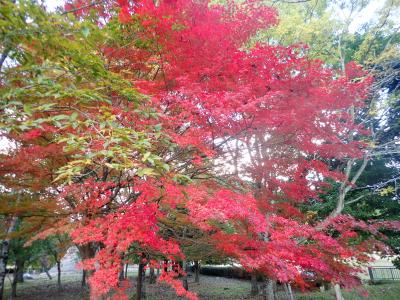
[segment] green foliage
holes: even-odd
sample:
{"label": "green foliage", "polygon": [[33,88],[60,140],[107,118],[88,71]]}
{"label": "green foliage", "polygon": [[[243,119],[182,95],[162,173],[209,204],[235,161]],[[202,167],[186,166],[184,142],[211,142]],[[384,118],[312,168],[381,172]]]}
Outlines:
{"label": "green foliage", "polygon": [[[96,22],[78,21],[72,14],[60,15],[47,12],[32,1],[20,1],[16,4],[8,1],[0,7],[0,39],[8,59],[1,71],[1,79],[4,83],[0,92],[0,107],[1,115],[0,130],[10,135],[23,133],[36,128],[45,129],[48,125],[53,126],[58,133],[53,136],[54,142],[64,145],[65,154],[71,155],[68,163],[57,170],[58,175],[54,180],[60,182],[72,182],[76,176],[83,178],[91,172],[93,164],[103,164],[112,170],[119,171],[137,168],[138,176],[152,176],[166,171],[170,168],[152,150],[155,140],[165,143],[170,143],[161,132],[159,124],[138,130],[135,126],[121,124],[112,108],[116,101],[127,104],[118,106],[128,111],[133,111],[140,119],[156,119],[157,115],[152,109],[140,107],[148,99],[139,93],[130,82],[110,71],[101,51],[102,46],[114,40],[118,40],[118,36],[114,36],[116,27],[122,25],[113,21],[105,28],[100,28]],[[143,168],[133,163],[131,158],[132,154],[137,152],[147,166]],[[104,144],[99,151],[91,151],[94,141],[100,141]]]}

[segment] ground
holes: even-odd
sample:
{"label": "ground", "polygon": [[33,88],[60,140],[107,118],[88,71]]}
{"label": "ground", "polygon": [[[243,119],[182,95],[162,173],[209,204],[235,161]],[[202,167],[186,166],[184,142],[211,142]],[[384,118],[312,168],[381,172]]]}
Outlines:
{"label": "ground", "polygon": [[[76,276],[63,277],[63,289],[61,292],[57,291],[56,279],[51,280],[42,277],[34,280],[28,280],[18,286],[18,297],[15,299],[32,300],[50,300],[54,299],[59,300],[85,300],[89,299],[87,290],[82,289],[80,285],[80,277]],[[207,276],[201,276],[201,284],[194,283],[193,278],[189,277],[189,289],[198,292],[199,299],[210,300],[230,300],[250,299],[259,300],[263,297],[251,297],[249,294],[249,282],[244,280]],[[365,287],[369,293],[368,299],[375,300],[396,300],[400,299],[400,282],[368,286]],[[182,300],[182,298],[177,297],[171,289],[164,285],[158,284],[150,285],[146,284],[147,300]],[[333,300],[335,299],[331,291],[308,293],[303,294],[299,293],[295,296],[297,300]],[[366,299],[360,291],[352,290],[354,291],[344,291],[345,300],[357,300]],[[6,289],[6,294],[9,293],[9,282]],[[282,294],[279,300],[286,299]],[[7,294],[5,299],[8,299]]]}

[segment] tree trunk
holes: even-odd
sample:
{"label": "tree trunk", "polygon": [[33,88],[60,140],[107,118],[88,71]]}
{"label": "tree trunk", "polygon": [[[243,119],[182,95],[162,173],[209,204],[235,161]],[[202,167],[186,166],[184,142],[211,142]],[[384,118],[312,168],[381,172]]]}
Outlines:
{"label": "tree trunk", "polygon": [[123,281],[126,277],[125,278],[124,270],[124,266],[123,262],[121,262],[120,267],[119,278],[119,282]]}
{"label": "tree trunk", "polygon": [[294,297],[290,283],[284,283],[283,285],[286,295],[287,299],[290,300],[294,300]]}
{"label": "tree trunk", "polygon": [[168,261],[166,258],[164,261],[164,265],[163,270],[164,272],[168,272]]}
{"label": "tree trunk", "polygon": [[14,273],[12,284],[11,299],[17,296],[17,285],[19,281],[20,283],[21,276],[23,279],[23,276],[25,260],[19,259],[17,259],[15,264],[15,268]]}
{"label": "tree trunk", "polygon": [[337,300],[344,300],[344,297],[342,296],[341,289],[339,284],[334,284],[335,298]]}
{"label": "tree trunk", "polygon": [[18,283],[23,283],[24,281],[24,276],[23,278],[24,272],[24,267],[23,265],[19,267],[20,269],[18,273],[17,280]]}
{"label": "tree trunk", "polygon": [[[88,259],[94,257],[96,253],[96,244],[90,243],[82,245],[76,245],[79,251],[80,256],[82,260]],[[90,276],[91,272],[87,270],[83,270],[81,283],[82,287],[86,287],[87,285],[87,277]]]}
{"label": "tree trunk", "polygon": [[22,283],[24,282],[23,273],[24,275],[24,270],[25,260],[23,259],[17,259],[16,262],[16,267],[17,271],[16,275],[16,279],[18,283]]}
{"label": "tree trunk", "polygon": [[125,264],[125,272],[124,277],[125,279],[128,278],[128,264]]}
{"label": "tree trunk", "polygon": [[15,298],[16,296],[17,298],[17,285],[18,281],[17,276],[18,278],[17,269],[18,268],[15,268],[14,273],[12,284],[12,288],[10,298],[11,300]]}
{"label": "tree trunk", "polygon": [[292,290],[291,284],[289,283],[288,282],[287,286],[289,293],[289,299],[291,300],[295,300],[295,298],[294,294]]}
{"label": "tree trunk", "polygon": [[87,286],[86,275],[87,275],[86,272],[87,272],[86,270],[82,270],[82,274],[81,285],[82,287],[86,287]]}
{"label": "tree trunk", "polygon": [[187,262],[185,261],[184,260],[182,264],[183,274],[184,274],[182,278],[182,283],[185,290],[188,290],[188,280],[186,271],[187,267]]}
{"label": "tree trunk", "polygon": [[43,266],[44,271],[49,279],[52,280],[52,276],[51,275],[48,271],[47,267],[43,265],[42,268]]}
{"label": "tree trunk", "polygon": [[149,282],[150,284],[154,284],[156,281],[155,271],[154,267],[151,267],[150,270],[150,275]]}
{"label": "tree trunk", "polygon": [[145,287],[145,265],[142,261],[142,258],[139,264],[137,280],[136,299],[137,300],[145,299],[146,298]]}
{"label": "tree trunk", "polygon": [[195,280],[193,280],[197,283],[199,283],[199,261],[194,261],[194,270]]}
{"label": "tree trunk", "polygon": [[266,279],[263,284],[263,300],[276,300],[274,289],[274,281],[270,279]]}
{"label": "tree trunk", "polygon": [[251,295],[253,296],[258,295],[259,291],[257,279],[257,276],[255,272],[252,272],[251,275]]}
{"label": "tree trunk", "polygon": [[6,275],[6,268],[9,256],[10,240],[11,239],[7,236],[14,231],[16,223],[17,223],[17,217],[13,217],[10,221],[8,228],[6,237],[3,240],[1,244],[0,255],[0,300],[4,299],[3,298],[4,287],[4,283]]}
{"label": "tree trunk", "polygon": [[61,261],[58,260],[56,263],[57,263],[57,280],[58,290],[60,291],[62,289],[61,282]]}

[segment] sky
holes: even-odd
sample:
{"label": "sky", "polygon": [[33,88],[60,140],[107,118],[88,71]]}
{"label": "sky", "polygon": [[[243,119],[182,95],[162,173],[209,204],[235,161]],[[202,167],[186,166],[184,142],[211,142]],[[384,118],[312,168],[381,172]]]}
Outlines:
{"label": "sky", "polygon": [[384,0],[374,0],[369,3],[366,7],[357,14],[354,17],[354,18],[349,27],[349,31],[352,33],[356,32],[364,23],[376,17],[376,12],[383,7],[383,6],[385,2]]}

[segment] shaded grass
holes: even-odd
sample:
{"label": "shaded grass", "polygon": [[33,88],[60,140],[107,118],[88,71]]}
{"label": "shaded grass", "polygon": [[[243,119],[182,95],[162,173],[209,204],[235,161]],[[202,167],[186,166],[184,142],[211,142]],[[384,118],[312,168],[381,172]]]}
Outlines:
{"label": "shaded grass", "polygon": [[[52,299],[63,300],[89,300],[88,289],[83,289],[80,285],[80,276],[66,276],[62,279],[63,288],[62,292],[57,290],[57,283],[56,279],[50,280],[46,278],[42,278],[34,280],[28,280],[18,285],[18,297],[15,299],[34,300],[48,300]],[[237,300],[246,299],[261,300],[261,296],[253,297],[249,295],[250,285],[249,281],[236,279],[207,276],[201,276],[201,284],[194,283],[193,278],[189,278],[189,290],[196,292],[201,300]],[[362,295],[361,288],[349,291],[342,291],[346,300],[359,300],[363,299],[380,300],[400,300],[400,282],[365,286],[364,288],[369,294],[368,298]],[[165,285],[157,283],[152,285],[146,284],[147,300],[182,300],[183,298],[177,297],[172,289]],[[296,297],[297,300],[335,300],[333,291],[329,290],[324,292],[298,293]],[[6,284],[6,300],[10,292],[10,284]],[[129,293],[134,300],[134,285]],[[281,291],[279,300],[286,300],[285,296]],[[134,278],[130,276],[130,281],[134,283]]]}
{"label": "shaded grass", "polygon": [[[346,300],[360,300],[364,299],[379,300],[400,300],[400,285],[399,281],[394,283],[389,283],[372,285],[368,285],[352,290],[343,290],[343,295]],[[334,300],[335,298],[333,291],[329,290],[324,292],[317,292],[302,294],[298,294],[297,300]],[[363,289],[368,292],[368,297],[365,295],[363,295]]]}

